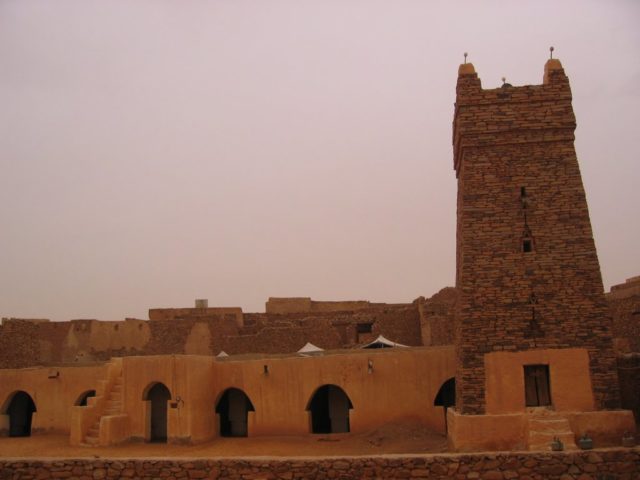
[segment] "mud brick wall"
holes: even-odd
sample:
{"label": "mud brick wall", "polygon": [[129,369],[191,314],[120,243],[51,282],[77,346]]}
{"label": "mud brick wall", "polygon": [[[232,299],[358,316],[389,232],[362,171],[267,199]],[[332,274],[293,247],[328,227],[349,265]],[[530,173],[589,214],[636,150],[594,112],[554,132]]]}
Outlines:
{"label": "mud brick wall", "polygon": [[585,452],[536,454],[522,453],[463,455],[391,455],[372,457],[317,458],[299,458],[277,459],[270,457],[258,459],[185,459],[161,460],[101,459],[55,460],[0,459],[0,479],[37,479],[66,478],[90,480],[132,478],[145,479],[165,478],[171,480],[180,478],[197,479],[260,480],[322,480],[327,479],[350,480],[370,478],[398,479],[465,480],[473,479],[500,480],[637,480],[640,474],[640,448]]}
{"label": "mud brick wall", "polygon": [[[545,67],[545,84],[484,90],[471,64],[462,65],[459,73],[454,120],[454,165],[458,179],[457,222],[457,288],[459,296],[456,314],[456,340],[458,361],[457,406],[464,414],[482,414],[485,407],[484,387],[485,379],[483,355],[492,351],[519,351],[538,348],[582,347],[589,349],[591,378],[598,409],[619,407],[615,355],[612,347],[611,320],[605,298],[586,200],[574,146],[575,119],[569,82],[558,60],[550,60]],[[523,253],[523,238],[530,238],[534,251]]]}

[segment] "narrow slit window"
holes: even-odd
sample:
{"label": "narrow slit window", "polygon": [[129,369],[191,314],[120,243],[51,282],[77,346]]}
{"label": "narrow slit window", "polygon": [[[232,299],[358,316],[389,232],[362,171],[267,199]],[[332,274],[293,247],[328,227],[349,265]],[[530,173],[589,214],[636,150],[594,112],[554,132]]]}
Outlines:
{"label": "narrow slit window", "polygon": [[528,253],[533,251],[533,242],[531,238],[524,238],[522,242],[522,250],[524,253]]}

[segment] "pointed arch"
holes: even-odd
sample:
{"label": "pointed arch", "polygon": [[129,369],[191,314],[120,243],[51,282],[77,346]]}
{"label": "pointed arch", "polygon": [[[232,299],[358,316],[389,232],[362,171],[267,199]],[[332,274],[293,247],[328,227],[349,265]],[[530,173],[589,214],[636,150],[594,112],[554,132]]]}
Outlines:
{"label": "pointed arch", "polygon": [[11,393],[4,402],[1,413],[9,416],[9,437],[23,437],[31,435],[32,419],[33,413],[36,412],[36,406],[34,401],[28,393],[22,390],[18,390]]}
{"label": "pointed arch", "polygon": [[307,404],[306,410],[310,412],[311,420],[311,433],[346,433],[350,431],[349,414],[349,410],[353,409],[353,405],[350,399],[344,390],[339,386],[332,384],[325,384],[316,389]]}
{"label": "pointed arch", "polygon": [[216,404],[215,411],[220,417],[220,436],[227,437],[248,437],[248,411],[256,411],[250,399],[243,390],[232,387],[224,390]]}

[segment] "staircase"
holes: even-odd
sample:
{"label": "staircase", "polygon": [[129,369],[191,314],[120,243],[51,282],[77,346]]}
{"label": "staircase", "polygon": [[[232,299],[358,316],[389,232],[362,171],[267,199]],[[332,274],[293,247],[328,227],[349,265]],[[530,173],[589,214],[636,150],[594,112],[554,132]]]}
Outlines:
{"label": "staircase", "polygon": [[109,390],[104,392],[104,400],[102,412],[97,417],[86,433],[83,444],[87,446],[98,446],[100,443],[100,422],[103,417],[122,414],[123,398],[123,382],[122,373],[120,370],[120,374],[114,378]]}
{"label": "staircase", "polygon": [[87,406],[76,406],[72,407],[71,415],[70,444],[78,446],[104,446],[116,444],[128,439],[129,417],[124,411],[123,358],[114,358],[106,364],[106,378],[98,383],[95,396],[88,399]]}
{"label": "staircase", "polygon": [[576,450],[575,435],[571,429],[568,418],[560,413],[546,409],[536,409],[528,414],[528,446],[529,450],[544,451],[549,451],[551,448],[550,444],[556,438],[560,439],[564,445],[565,450]]}

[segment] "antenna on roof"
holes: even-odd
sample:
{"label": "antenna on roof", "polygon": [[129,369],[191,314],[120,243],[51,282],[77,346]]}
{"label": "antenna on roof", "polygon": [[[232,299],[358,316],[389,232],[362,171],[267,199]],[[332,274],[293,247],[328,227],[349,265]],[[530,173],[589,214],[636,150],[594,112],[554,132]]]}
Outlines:
{"label": "antenna on roof", "polygon": [[468,53],[466,52],[464,52],[464,64],[468,63],[467,62],[467,59]]}
{"label": "antenna on roof", "polygon": [[549,50],[550,50],[550,59],[553,59],[553,54],[554,48],[552,45]]}

